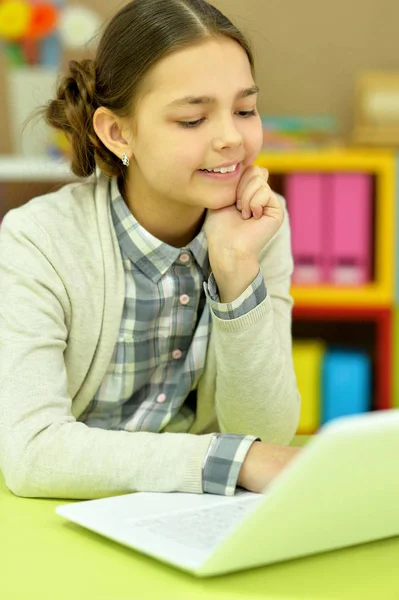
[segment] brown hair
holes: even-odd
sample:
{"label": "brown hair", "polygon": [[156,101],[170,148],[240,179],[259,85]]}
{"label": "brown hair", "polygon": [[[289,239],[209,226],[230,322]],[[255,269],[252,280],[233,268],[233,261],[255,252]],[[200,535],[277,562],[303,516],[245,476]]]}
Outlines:
{"label": "brown hair", "polygon": [[238,42],[246,52],[253,72],[254,60],[249,43],[242,33],[216,8],[204,0],[132,0],[114,16],[103,33],[94,60],[70,61],[69,66],[70,73],[59,81],[56,96],[44,109],[45,120],[51,126],[64,131],[71,142],[72,160],[71,169],[77,176],[84,177],[91,175],[97,166],[108,176],[123,176],[124,168],[121,160],[108,150],[94,131],[93,116],[96,109],[102,105],[121,118],[131,115],[146,73],[153,65],[167,54],[179,49],[205,40],[211,37],[228,37]]}

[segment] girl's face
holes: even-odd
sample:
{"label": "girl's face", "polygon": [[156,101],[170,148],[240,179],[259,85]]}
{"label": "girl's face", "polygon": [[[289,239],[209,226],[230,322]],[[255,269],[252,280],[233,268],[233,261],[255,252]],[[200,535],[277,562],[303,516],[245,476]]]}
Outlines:
{"label": "girl's face", "polygon": [[[247,55],[238,43],[228,38],[208,41],[176,52],[158,62],[150,71],[144,83],[143,94],[137,105],[137,115],[135,119],[134,136],[129,140],[133,155],[129,172],[129,178],[136,192],[160,202],[173,202],[189,206],[216,209],[232,205],[236,200],[236,189],[244,169],[253,163],[261,149],[263,136],[261,120],[256,110],[257,93]],[[235,172],[224,174],[210,174],[201,170],[217,168],[226,165],[238,164]]]}

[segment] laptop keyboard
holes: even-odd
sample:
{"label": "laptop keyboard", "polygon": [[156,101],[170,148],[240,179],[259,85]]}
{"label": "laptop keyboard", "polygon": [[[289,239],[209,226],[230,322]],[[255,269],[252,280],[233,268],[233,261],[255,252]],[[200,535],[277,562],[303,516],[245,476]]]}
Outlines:
{"label": "laptop keyboard", "polygon": [[143,519],[129,519],[129,523],[135,527],[157,536],[161,536],[183,546],[202,551],[211,551],[218,546],[226,536],[228,532],[235,529],[243,518],[252,511],[259,502],[259,497],[243,499],[235,502],[217,505],[210,507],[190,510],[167,514],[157,517],[151,517]]}

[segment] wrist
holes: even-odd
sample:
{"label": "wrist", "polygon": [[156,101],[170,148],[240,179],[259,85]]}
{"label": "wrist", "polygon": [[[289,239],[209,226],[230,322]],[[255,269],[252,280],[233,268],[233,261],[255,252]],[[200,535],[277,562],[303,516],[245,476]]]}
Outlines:
{"label": "wrist", "polygon": [[215,252],[209,249],[209,258],[213,273],[214,271],[224,275],[234,274],[244,272],[259,266],[258,258],[257,256],[247,255],[240,253],[223,251],[217,251]]}
{"label": "wrist", "polygon": [[254,455],[255,453],[255,457],[258,450],[257,446],[262,442],[255,441],[250,448],[241,467],[237,480],[237,485],[241,487],[246,489],[250,489],[251,487],[254,465],[253,467]]}
{"label": "wrist", "polygon": [[257,260],[252,260],[244,261],[226,261],[222,263],[211,263],[212,271],[214,277],[218,288],[220,300],[223,303],[233,302],[242,294],[255,279],[259,272],[259,265]]}
{"label": "wrist", "polygon": [[255,441],[249,449],[239,473],[237,481],[237,485],[246,489],[259,493],[263,491],[266,486],[282,472],[291,461],[295,459],[302,449],[295,447],[271,444],[259,441]]}

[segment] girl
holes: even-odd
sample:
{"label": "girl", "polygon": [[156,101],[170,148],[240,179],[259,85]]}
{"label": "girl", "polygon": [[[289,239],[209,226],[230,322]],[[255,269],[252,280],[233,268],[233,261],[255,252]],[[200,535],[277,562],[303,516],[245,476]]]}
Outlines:
{"label": "girl", "polygon": [[298,449],[287,446],[296,432],[300,407],[291,354],[291,298],[289,293],[292,262],[289,227],[283,199],[272,192],[267,183],[267,172],[253,165],[262,145],[262,126],[256,109],[257,93],[252,52],[242,34],[226,17],[204,0],[135,0],[124,7],[111,21],[101,39],[95,61],[70,62],[70,74],[59,83],[57,97],[46,106],[47,123],[68,133],[72,146],[72,171],[88,180],[70,184],[6,214],[0,234],[0,463],[9,489],[19,496],[89,499],[136,490],[234,494],[237,485],[258,492],[294,457]]}

